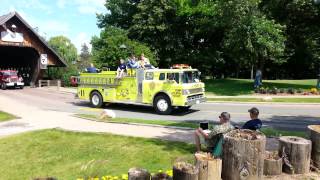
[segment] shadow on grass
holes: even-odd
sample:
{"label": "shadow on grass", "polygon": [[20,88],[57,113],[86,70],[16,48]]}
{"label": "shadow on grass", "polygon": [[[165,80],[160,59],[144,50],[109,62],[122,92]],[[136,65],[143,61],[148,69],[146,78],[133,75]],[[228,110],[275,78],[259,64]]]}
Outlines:
{"label": "shadow on grass", "polygon": [[[206,80],[204,81],[206,86],[206,92],[216,94],[214,95],[219,95],[232,96],[241,95],[252,94],[254,90],[253,85],[253,80],[245,79],[217,79],[215,80]],[[273,88],[271,87],[284,88],[305,89],[309,89],[315,87],[316,83],[316,80],[267,80],[263,81],[263,86],[266,87]]]}

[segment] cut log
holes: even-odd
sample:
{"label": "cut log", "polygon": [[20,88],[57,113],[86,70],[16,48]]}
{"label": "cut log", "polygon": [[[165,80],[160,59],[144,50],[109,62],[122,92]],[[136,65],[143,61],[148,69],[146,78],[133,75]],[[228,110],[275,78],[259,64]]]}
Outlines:
{"label": "cut log", "polygon": [[129,168],[128,175],[128,180],[150,180],[151,176],[149,172],[147,170],[139,168],[131,168],[130,170]]}
{"label": "cut log", "polygon": [[255,131],[247,130],[242,130],[239,129],[231,131],[224,136],[223,152],[222,165],[222,179],[227,180],[240,180],[244,179],[249,180],[257,180],[263,178],[263,170],[265,149],[266,139],[265,135],[259,132]]}
{"label": "cut log", "polygon": [[172,180],[172,176],[171,178],[168,174],[164,173],[156,173],[156,174],[152,176],[151,180]]}
{"label": "cut log", "polygon": [[[311,150],[311,141],[300,137],[292,136],[284,136],[279,138],[279,155],[282,157],[287,157],[288,162],[293,169],[283,166],[284,173],[285,172],[290,173],[301,174],[308,173],[310,168]],[[286,163],[286,159],[284,159],[285,165]]]}
{"label": "cut log", "polygon": [[173,180],[198,180],[198,173],[199,173],[198,169],[194,166],[188,163],[184,162],[178,162],[174,164],[173,169]]}
{"label": "cut log", "polygon": [[220,159],[214,159],[211,155],[210,153],[197,153],[195,154],[196,162],[196,166],[199,170],[199,175],[198,179],[201,180],[221,180],[222,162],[222,160]]}
{"label": "cut log", "polygon": [[320,168],[320,125],[311,125],[307,127],[310,131],[310,139],[312,142],[312,149],[311,158],[313,162],[313,164],[316,168]]}
{"label": "cut log", "polygon": [[283,162],[281,157],[279,157],[278,152],[271,152],[267,151],[265,152],[264,167],[264,175],[272,176],[275,175],[280,175],[282,172],[282,168]]}

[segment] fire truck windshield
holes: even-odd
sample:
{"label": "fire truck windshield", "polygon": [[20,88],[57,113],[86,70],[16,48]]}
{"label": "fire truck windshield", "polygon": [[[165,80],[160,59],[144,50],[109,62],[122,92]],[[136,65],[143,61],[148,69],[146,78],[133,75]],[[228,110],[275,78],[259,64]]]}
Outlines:
{"label": "fire truck windshield", "polygon": [[185,83],[198,83],[200,79],[198,78],[200,78],[199,75],[200,74],[199,71],[187,71],[183,72],[182,78],[182,82]]}

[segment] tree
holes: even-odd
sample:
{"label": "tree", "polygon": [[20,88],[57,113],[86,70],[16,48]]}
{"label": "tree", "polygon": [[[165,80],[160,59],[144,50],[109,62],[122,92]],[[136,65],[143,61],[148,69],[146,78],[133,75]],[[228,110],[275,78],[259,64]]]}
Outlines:
{"label": "tree", "polygon": [[85,43],[83,44],[82,44],[78,62],[77,61],[77,66],[79,70],[81,70],[85,69],[85,68],[90,66],[91,60],[91,53],[89,52],[89,48]]}
{"label": "tree", "polygon": [[320,16],[320,5],[315,3],[317,1],[309,0],[301,0],[297,1],[287,0],[283,1],[271,0],[263,0],[260,6],[263,11],[268,15],[268,17],[273,19],[279,23],[284,25],[287,27],[285,32],[288,40],[286,44],[285,55],[287,62],[281,68],[286,69],[285,73],[287,77],[294,78],[315,78],[315,75],[319,73],[320,65],[320,22],[319,24]]}
{"label": "tree", "polygon": [[124,59],[128,58],[132,54],[138,56],[144,53],[146,57],[148,57],[150,61],[153,65],[157,65],[154,53],[145,44],[129,39],[127,35],[127,31],[119,28],[113,27],[108,27],[102,30],[99,37],[95,36],[91,39],[92,47],[92,53],[94,62],[100,67],[106,66],[110,68],[116,68],[121,58]]}
{"label": "tree", "polygon": [[140,0],[107,0],[105,4],[106,10],[107,8],[109,12],[105,14],[98,14],[97,17],[98,21],[98,25],[101,29],[102,28],[110,26],[113,26],[125,29],[129,29],[133,24],[132,19],[135,14],[137,10],[137,5],[139,4]]}
{"label": "tree", "polygon": [[70,76],[79,74],[76,66],[75,63],[78,57],[76,48],[67,37],[61,36],[55,36],[57,37],[52,37],[48,42],[49,46],[53,48],[58,54],[58,55],[66,61],[67,65],[67,67],[63,68],[59,68],[52,71],[50,71],[50,74],[51,78],[58,79],[62,79],[64,85],[70,85]]}

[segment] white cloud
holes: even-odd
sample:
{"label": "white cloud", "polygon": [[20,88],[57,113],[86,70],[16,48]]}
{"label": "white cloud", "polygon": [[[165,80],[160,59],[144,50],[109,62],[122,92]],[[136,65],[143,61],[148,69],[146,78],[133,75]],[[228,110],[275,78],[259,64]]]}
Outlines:
{"label": "white cloud", "polygon": [[104,0],[67,0],[69,1],[63,0],[58,0],[56,3],[57,7],[61,9],[67,7],[65,6],[69,6],[77,9],[79,13],[84,14],[91,14],[100,13],[104,11],[105,9],[104,5],[106,1]]}
{"label": "white cloud", "polygon": [[90,51],[91,51],[92,46],[91,46],[90,42],[91,38],[88,34],[84,32],[80,32],[73,40],[72,38],[72,41],[75,45],[77,49],[79,54],[80,54],[81,50],[81,46],[85,43],[88,46]]}

